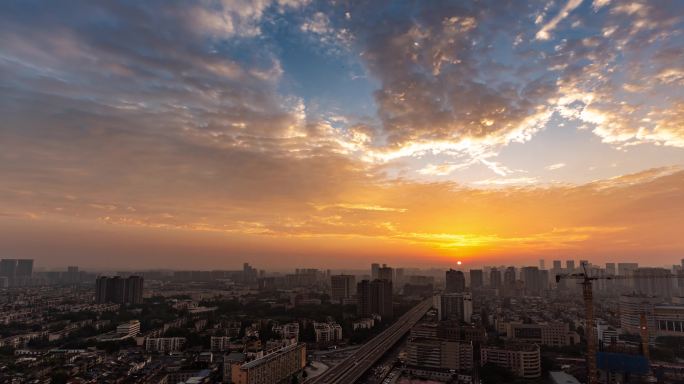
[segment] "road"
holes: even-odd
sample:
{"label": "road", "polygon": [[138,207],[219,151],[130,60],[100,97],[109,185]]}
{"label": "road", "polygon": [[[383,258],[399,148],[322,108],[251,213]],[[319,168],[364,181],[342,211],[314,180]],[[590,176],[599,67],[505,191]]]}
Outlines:
{"label": "road", "polygon": [[401,316],[397,321],[384,331],[365,344],[344,360],[334,367],[329,369],[320,375],[305,382],[308,384],[349,384],[353,383],[357,380],[368,370],[394,345],[421,319],[432,306],[432,299],[426,299]]}

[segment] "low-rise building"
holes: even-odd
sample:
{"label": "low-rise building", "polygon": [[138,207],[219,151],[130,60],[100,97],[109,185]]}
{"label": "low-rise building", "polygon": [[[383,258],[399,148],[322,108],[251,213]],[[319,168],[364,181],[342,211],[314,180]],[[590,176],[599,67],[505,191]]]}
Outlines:
{"label": "low-rise building", "polygon": [[183,337],[164,337],[160,338],[147,338],[145,341],[145,347],[146,351],[151,352],[155,352],[166,353],[180,351],[186,343],[186,339]]}
{"label": "low-rise building", "polygon": [[333,343],[342,340],[342,328],[339,324],[335,323],[322,323],[314,322],[313,326],[314,326],[315,335],[317,343]]}
{"label": "low-rise building", "polygon": [[306,364],[306,349],[304,344],[292,344],[260,358],[244,363],[238,362],[231,364],[231,382],[235,384],[266,384],[279,383],[291,377],[305,368]]}
{"label": "low-rise building", "polygon": [[471,343],[448,341],[436,338],[430,338],[412,337],[407,344],[407,354],[406,361],[408,365],[423,368],[446,369],[459,371],[466,370],[472,370],[473,366],[473,346]]}
{"label": "low-rise building", "polygon": [[576,340],[575,333],[570,331],[568,323],[554,322],[538,324],[525,324],[518,322],[513,322],[506,325],[507,339],[519,342],[528,342],[548,346],[565,346],[575,344]]}
{"label": "low-rise building", "polygon": [[514,374],[519,377],[526,378],[537,378],[541,376],[541,368],[540,347],[535,344],[517,344],[500,347],[498,346],[483,346],[481,349],[481,364],[491,363],[498,366],[508,369]]}

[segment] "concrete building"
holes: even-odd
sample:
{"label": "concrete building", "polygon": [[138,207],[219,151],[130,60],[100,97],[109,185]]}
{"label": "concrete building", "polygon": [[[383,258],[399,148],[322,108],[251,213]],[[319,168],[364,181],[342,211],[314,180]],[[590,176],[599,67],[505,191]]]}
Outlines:
{"label": "concrete building", "polygon": [[382,319],[389,319],[393,318],[393,305],[392,282],[378,279],[373,281],[363,280],[357,284],[357,312],[360,317],[370,317],[374,314],[380,315]]}
{"label": "concrete building", "polygon": [[334,275],[330,276],[331,286],[331,301],[336,302],[342,303],[347,299],[351,299],[356,293],[356,280],[355,276],[351,275],[342,275]]}
{"label": "concrete building", "polygon": [[465,291],[466,285],[465,274],[461,271],[450,269],[445,273],[445,284],[446,282],[445,292],[450,293],[457,293]]}
{"label": "concrete building", "polygon": [[386,266],[388,265],[383,264],[378,270],[378,275],[377,279],[382,280],[386,280],[392,282],[393,282],[394,278],[394,270],[390,267]]}
{"label": "concrete building", "polygon": [[284,382],[294,375],[302,371],[306,365],[306,349],[304,344],[293,344],[284,347],[257,359],[245,363],[235,362],[230,365],[231,378],[231,382],[235,384],[271,384]]}
{"label": "concrete building", "polygon": [[108,277],[106,276],[99,276],[96,280],[95,299],[98,304],[106,303],[129,304],[141,304],[142,302],[144,281],[143,277],[134,275],[126,278],[119,276]]}
{"label": "concrete building", "polygon": [[116,333],[124,337],[135,337],[140,331],[140,322],[137,320],[131,320],[131,321],[118,325],[116,329]]}
{"label": "concrete building", "polygon": [[568,323],[556,322],[537,324],[526,324],[515,322],[506,324],[507,339],[519,342],[533,343],[548,346],[565,346],[572,345],[579,342],[579,335],[574,332],[570,332]]}
{"label": "concrete building", "polygon": [[299,341],[299,322],[293,322],[280,325],[273,325],[272,331],[279,336],[284,339],[295,339],[295,341]]}
{"label": "concrete building", "polygon": [[528,344],[519,344],[500,347],[494,346],[482,346],[480,353],[480,362],[482,365],[489,363],[508,369],[517,376],[522,378],[531,379],[541,377],[541,366],[540,349],[538,345]]}
{"label": "concrete building", "polygon": [[224,336],[212,336],[210,339],[210,350],[215,352],[228,351],[230,350],[230,337]]}
{"label": "concrete building", "polygon": [[443,369],[447,369],[459,371],[466,370],[470,371],[473,367],[473,347],[472,343],[449,341],[436,338],[429,338],[413,337],[408,340],[406,351],[406,361],[408,365],[424,368]]}
{"label": "concrete building", "polygon": [[379,278],[379,271],[380,265],[377,263],[372,263],[371,266],[371,280],[374,280]]}
{"label": "concrete building", "polygon": [[463,322],[470,323],[473,311],[472,296],[468,293],[445,293],[447,294],[436,295],[434,301],[434,306],[437,308],[439,320],[455,320]]}
{"label": "concrete building", "polygon": [[653,308],[653,316],[656,327],[655,329],[657,336],[675,336],[684,337],[684,306],[678,305],[658,305]]}
{"label": "concrete building", "polygon": [[317,343],[325,344],[334,343],[342,340],[342,328],[339,324],[335,323],[322,323],[314,322],[313,325],[315,334],[315,338]]}
{"label": "concrete building", "polygon": [[501,289],[502,287],[502,275],[501,271],[496,268],[492,268],[490,272],[490,279],[489,283],[491,288],[496,289]]}
{"label": "concrete building", "polygon": [[668,269],[662,268],[638,268],[633,271],[634,283],[634,291],[638,294],[653,296],[659,296],[665,298],[671,298],[674,291],[674,285],[675,279],[671,278],[672,274]]}
{"label": "concrete building", "polygon": [[575,261],[573,260],[566,260],[566,272],[569,273],[573,273],[575,270]]}
{"label": "concrete building", "polygon": [[640,321],[642,313],[647,315],[647,324],[650,330],[656,329],[654,320],[652,314],[655,306],[663,303],[662,297],[631,294],[632,295],[621,295],[619,299],[620,323],[621,328],[629,333],[638,334],[640,331]]}
{"label": "concrete building", "polygon": [[167,353],[181,351],[187,340],[183,337],[162,337],[160,338],[145,338],[145,347],[146,351],[151,352]]}
{"label": "concrete building", "polygon": [[479,289],[483,287],[484,285],[484,275],[483,270],[479,269],[471,269],[470,272],[470,285],[471,289]]}
{"label": "concrete building", "polygon": [[543,290],[544,286],[540,272],[539,268],[535,267],[528,266],[521,269],[521,277],[525,284],[525,294],[531,296],[539,296]]}

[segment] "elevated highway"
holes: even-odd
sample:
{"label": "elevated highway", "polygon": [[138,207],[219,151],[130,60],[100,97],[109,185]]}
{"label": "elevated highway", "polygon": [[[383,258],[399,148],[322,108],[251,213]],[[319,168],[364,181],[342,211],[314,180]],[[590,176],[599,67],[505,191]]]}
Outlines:
{"label": "elevated highway", "polygon": [[432,299],[426,299],[401,316],[399,319],[388,328],[365,344],[344,360],[330,369],[306,382],[306,384],[350,384],[361,378],[363,374],[367,371],[419,321],[427,312],[432,306]]}

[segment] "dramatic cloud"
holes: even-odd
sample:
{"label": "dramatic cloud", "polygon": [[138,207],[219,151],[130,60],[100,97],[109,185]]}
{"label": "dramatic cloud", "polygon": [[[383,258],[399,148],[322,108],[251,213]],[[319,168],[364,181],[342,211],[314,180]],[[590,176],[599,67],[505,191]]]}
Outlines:
{"label": "dramatic cloud", "polygon": [[[682,226],[684,145],[684,11],[680,2],[564,1],[541,4],[515,1],[441,2],[332,2],[280,0],[276,1],[104,2],[2,1],[0,9],[0,220],[4,235],[0,252],[16,253],[26,249],[49,265],[48,247],[64,259],[83,263],[91,252],[112,252],[118,242],[130,244],[128,261],[158,266],[168,253],[176,265],[184,265],[182,253],[209,252],[212,264],[233,263],[216,256],[228,251],[256,256],[299,254],[307,264],[318,254],[392,255],[414,261],[429,255],[438,261],[450,256],[495,257],[586,252],[599,255],[643,249],[665,259],[684,250],[676,230]],[[134,245],[149,252],[149,259],[135,252]],[[85,242],[80,231],[93,237]]]}

